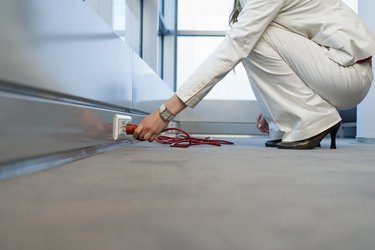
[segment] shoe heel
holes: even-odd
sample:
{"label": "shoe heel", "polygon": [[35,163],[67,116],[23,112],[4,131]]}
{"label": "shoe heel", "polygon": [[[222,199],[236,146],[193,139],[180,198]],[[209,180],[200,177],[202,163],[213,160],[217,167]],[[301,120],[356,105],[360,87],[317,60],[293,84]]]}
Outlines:
{"label": "shoe heel", "polygon": [[341,122],[339,123],[334,127],[332,129],[330,132],[331,139],[331,143],[330,148],[332,149],[336,149],[336,136],[339,129],[341,125]]}

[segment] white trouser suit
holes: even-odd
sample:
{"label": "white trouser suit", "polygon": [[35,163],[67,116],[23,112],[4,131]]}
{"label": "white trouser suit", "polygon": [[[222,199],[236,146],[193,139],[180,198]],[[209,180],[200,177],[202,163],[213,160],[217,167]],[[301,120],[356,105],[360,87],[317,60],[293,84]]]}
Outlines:
{"label": "white trouser suit", "polygon": [[358,104],[365,96],[369,89],[373,77],[371,67],[369,62],[358,65],[357,61],[365,59],[375,53],[375,36],[347,6],[340,0],[241,0],[242,7],[238,20],[228,32],[225,39],[220,45],[189,78],[175,94],[190,107],[194,107],[210,90],[219,81],[240,62],[243,63],[262,111],[270,126],[270,135],[272,139],[281,139],[286,142],[309,138],[327,129],[341,120],[336,108],[349,108]]}
{"label": "white trouser suit", "polygon": [[336,109],[351,108],[358,104],[366,95],[370,87],[372,79],[372,69],[369,62],[346,67],[340,65],[328,58],[326,54],[327,48],[318,45],[310,40],[276,25],[271,24],[248,57],[243,62],[262,112],[269,124],[271,139],[283,139],[283,141],[296,141],[312,137],[342,120]]}

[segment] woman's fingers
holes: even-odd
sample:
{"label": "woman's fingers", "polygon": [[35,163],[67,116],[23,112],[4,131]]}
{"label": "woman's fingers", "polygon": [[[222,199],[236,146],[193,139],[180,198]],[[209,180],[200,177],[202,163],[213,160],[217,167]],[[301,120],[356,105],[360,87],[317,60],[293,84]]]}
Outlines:
{"label": "woman's fingers", "polygon": [[262,117],[262,114],[259,114],[256,119],[256,126],[259,127],[260,121]]}
{"label": "woman's fingers", "polygon": [[256,125],[259,131],[263,133],[268,133],[269,131],[269,129],[268,124],[263,115],[264,114],[259,114],[257,118]]}
{"label": "woman's fingers", "polygon": [[160,117],[158,111],[156,111],[143,119],[135,130],[133,135],[135,139],[145,140],[151,142],[155,140],[157,136],[161,133],[163,129],[167,126],[168,122],[163,121]]}
{"label": "woman's fingers", "polygon": [[134,138],[139,139],[141,134],[143,130],[143,127],[140,123],[135,130],[134,129],[133,136]]}
{"label": "woman's fingers", "polygon": [[154,133],[150,130],[150,128],[142,126],[138,126],[138,127],[134,132],[133,137],[134,135],[134,138],[147,141],[151,141],[150,139],[152,138]]}

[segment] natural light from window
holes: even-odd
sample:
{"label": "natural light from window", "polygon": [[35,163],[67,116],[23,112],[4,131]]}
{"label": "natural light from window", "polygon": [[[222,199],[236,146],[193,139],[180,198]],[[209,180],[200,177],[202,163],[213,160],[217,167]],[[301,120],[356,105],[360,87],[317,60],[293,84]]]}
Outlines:
{"label": "natural light from window", "polygon": [[125,0],[113,0],[113,29],[116,30],[125,30],[126,24],[125,14],[126,6]]}
{"label": "natural light from window", "polygon": [[[208,30],[223,31],[229,29],[228,22],[228,18],[234,2],[230,0],[180,0],[178,2],[179,7],[178,14],[178,30],[201,31],[210,31]],[[184,82],[213,50],[216,48],[223,39],[223,37],[187,36],[178,36],[177,75],[177,87],[181,86]],[[220,83],[216,85],[206,97],[206,99],[219,99],[242,100],[255,100],[255,98],[247,78],[246,73],[241,64],[236,67],[235,72],[231,71]],[[344,2],[355,11],[357,12],[357,0],[345,0]]]}

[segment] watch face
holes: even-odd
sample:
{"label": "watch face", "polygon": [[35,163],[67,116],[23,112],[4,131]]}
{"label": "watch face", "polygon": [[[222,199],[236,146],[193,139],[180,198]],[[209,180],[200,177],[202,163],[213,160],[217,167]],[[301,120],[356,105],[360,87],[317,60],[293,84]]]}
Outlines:
{"label": "watch face", "polygon": [[164,120],[169,120],[167,119],[171,116],[168,114],[168,111],[167,113],[165,109],[162,113],[161,111],[161,115]]}
{"label": "watch face", "polygon": [[174,115],[166,108],[164,104],[163,103],[160,107],[160,111],[159,113],[161,117],[164,121],[171,121],[174,117]]}
{"label": "watch face", "polygon": [[162,113],[166,110],[166,108],[164,104],[162,104],[159,109],[159,112]]}

